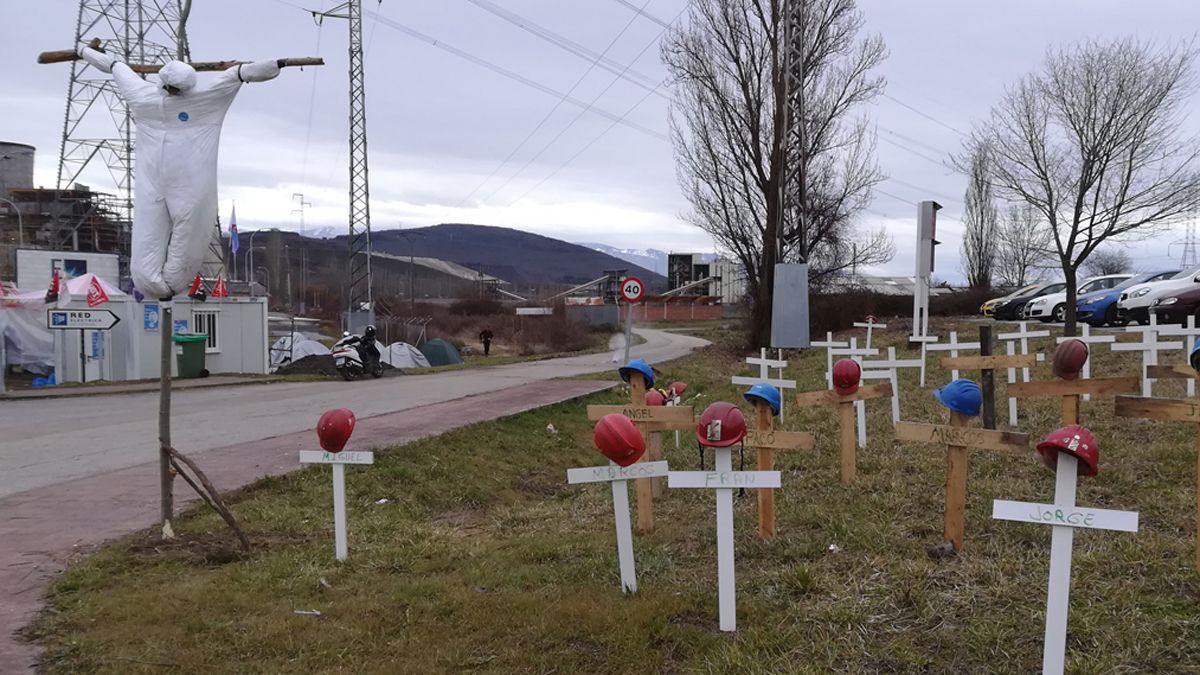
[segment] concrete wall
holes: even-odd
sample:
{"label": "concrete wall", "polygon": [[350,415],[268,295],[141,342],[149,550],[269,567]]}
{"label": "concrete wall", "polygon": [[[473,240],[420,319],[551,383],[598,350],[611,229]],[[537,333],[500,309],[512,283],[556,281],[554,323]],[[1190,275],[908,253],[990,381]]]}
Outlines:
{"label": "concrete wall", "polygon": [[120,283],[119,262],[117,254],[71,251],[32,249],[18,249],[16,253],[16,286],[24,291],[48,289],[56,260],[77,260],[86,263],[86,273],[92,273],[116,287]]}

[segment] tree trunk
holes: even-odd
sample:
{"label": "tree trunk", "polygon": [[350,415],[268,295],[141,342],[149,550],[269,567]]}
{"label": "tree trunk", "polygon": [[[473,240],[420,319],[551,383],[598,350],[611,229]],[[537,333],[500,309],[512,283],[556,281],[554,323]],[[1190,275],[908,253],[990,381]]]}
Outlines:
{"label": "tree trunk", "polygon": [[[1064,329],[1064,336],[1068,337],[1072,337],[1076,336],[1076,309],[1077,287],[1077,272],[1075,267],[1068,262],[1063,262],[1064,277],[1066,285],[1066,303],[1064,319],[1065,324]],[[1053,313],[1053,307],[1049,309]]]}

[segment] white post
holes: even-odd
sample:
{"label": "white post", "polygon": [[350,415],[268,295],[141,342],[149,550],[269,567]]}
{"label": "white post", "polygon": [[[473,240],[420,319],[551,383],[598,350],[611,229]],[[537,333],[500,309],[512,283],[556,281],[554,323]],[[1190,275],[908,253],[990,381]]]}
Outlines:
{"label": "white post", "polygon": [[611,482],[614,511],[620,575],[623,591],[627,593],[637,593],[637,583],[633,552],[631,517],[628,494],[627,481],[623,480],[616,480]]}
{"label": "white post", "polygon": [[[736,611],[734,545],[733,489],[716,489],[716,533],[717,537],[719,625],[722,631],[731,632],[736,630]],[[715,468],[717,472],[732,472],[732,452],[730,448],[715,448]]]}
{"label": "white post", "polygon": [[[1043,674],[1064,673],[1065,650],[1070,588],[1073,537],[1074,528],[1067,526],[1053,526],[1052,531],[1051,555],[1049,576],[1043,658]],[[1077,471],[1078,460],[1073,456],[1060,451],[1057,460],[1054,506],[1073,509],[1076,503]]]}
{"label": "white post", "polygon": [[332,464],[335,536],[335,556],[338,561],[345,561],[348,555],[346,524],[345,483],[345,465],[338,463]]}
{"label": "white post", "polygon": [[[866,424],[865,401],[860,400],[855,402],[856,422],[856,430],[857,444],[859,448],[866,448],[867,444],[866,429]],[[851,338],[850,343],[850,350],[857,350],[857,338]],[[861,356],[851,355],[852,359],[859,363],[861,369],[862,361]],[[860,387],[863,381],[860,378]]]}
{"label": "white post", "polygon": [[[1009,426],[1014,427],[1018,424],[1017,401],[1016,397],[1008,396]],[[1007,369],[1007,383],[1012,385],[1016,380],[1016,369],[1012,367]],[[1012,342],[1006,342],[1006,351],[1007,355],[1011,356],[1015,355],[1016,349],[1016,345]]]}

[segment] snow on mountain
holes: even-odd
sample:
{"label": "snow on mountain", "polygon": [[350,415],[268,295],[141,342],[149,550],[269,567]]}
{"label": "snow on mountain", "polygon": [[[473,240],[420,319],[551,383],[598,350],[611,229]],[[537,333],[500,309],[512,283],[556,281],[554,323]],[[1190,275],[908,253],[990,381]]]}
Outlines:
{"label": "snow on mountain", "polygon": [[667,270],[667,252],[655,249],[624,249],[596,243],[581,243],[581,245],[653,271],[657,273],[665,275]]}

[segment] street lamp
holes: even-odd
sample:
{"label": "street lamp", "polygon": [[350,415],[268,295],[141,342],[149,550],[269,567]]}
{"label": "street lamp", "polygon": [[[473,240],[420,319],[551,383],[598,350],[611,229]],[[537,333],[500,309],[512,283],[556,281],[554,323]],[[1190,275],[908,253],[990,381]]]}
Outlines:
{"label": "street lamp", "polygon": [[4,203],[10,206],[15,211],[18,222],[19,247],[24,247],[23,228],[23,223],[20,211],[16,204],[6,199],[0,199],[0,203]]}
{"label": "street lamp", "polygon": [[[254,268],[253,273],[257,273],[260,269],[263,273],[264,281],[268,299],[270,295],[270,271],[266,266],[260,265],[258,267]],[[251,283],[253,283],[253,279],[252,277]],[[269,305],[269,298],[268,300],[268,307]],[[253,277],[256,274],[252,274]]]}
{"label": "street lamp", "polygon": [[[256,269],[253,264],[253,253],[254,247],[253,243],[254,237],[262,230],[256,230],[249,235],[249,249],[248,254],[247,267],[251,272],[247,275],[251,277]],[[271,231],[278,231],[278,228],[271,228]],[[253,281],[252,277],[250,281]]]}
{"label": "street lamp", "polygon": [[[249,283],[249,288],[250,296],[254,298],[254,274],[255,268],[247,266],[248,271],[246,275]],[[247,263],[253,263],[253,251],[256,249],[266,252],[267,247],[263,246],[256,247],[251,245],[247,250],[248,256]]]}
{"label": "street lamp", "polygon": [[410,317],[415,315],[415,298],[414,273],[414,259],[415,239],[419,237],[424,237],[423,233],[400,230],[397,234],[409,242],[410,251],[409,282],[410,304]]}

